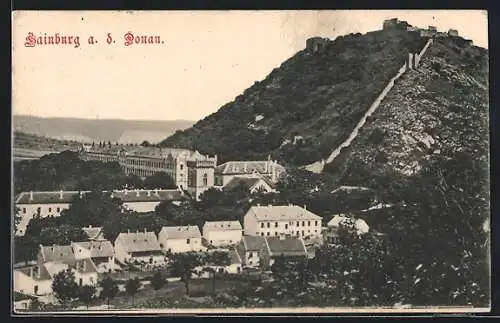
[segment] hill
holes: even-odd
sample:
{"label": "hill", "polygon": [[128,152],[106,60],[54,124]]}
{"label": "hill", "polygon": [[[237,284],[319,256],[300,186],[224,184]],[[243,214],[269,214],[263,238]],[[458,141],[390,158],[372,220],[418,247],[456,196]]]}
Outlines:
{"label": "hill", "polygon": [[185,129],[193,124],[193,122],[184,120],[160,121],[127,120],[111,119],[105,119],[99,120],[72,118],[48,118],[20,115],[13,115],[13,124],[14,130],[35,135],[64,140],[91,142],[107,141],[123,143],[140,143],[145,140],[155,143],[179,130]]}
{"label": "hill", "polygon": [[333,146],[340,144],[347,137],[361,117],[385,86],[386,82],[393,76],[404,63],[410,52],[415,52],[423,47],[427,39],[420,36],[418,32],[395,29],[370,32],[366,34],[353,34],[337,37],[334,41],[315,38],[307,40],[307,47],[289,59],[271,72],[263,81],[257,82],[232,101],[186,130],[178,132],[160,143],[164,146],[197,149],[202,153],[213,154],[217,153],[220,160],[265,158],[270,152],[274,158],[289,165],[303,165],[327,156]]}

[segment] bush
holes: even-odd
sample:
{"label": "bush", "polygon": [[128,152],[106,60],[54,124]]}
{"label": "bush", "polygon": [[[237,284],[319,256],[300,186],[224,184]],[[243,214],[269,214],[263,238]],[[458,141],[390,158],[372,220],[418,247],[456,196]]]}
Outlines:
{"label": "bush", "polygon": [[370,135],[369,140],[369,141],[375,145],[377,145],[381,144],[385,135],[385,131],[379,128],[375,128]]}
{"label": "bush", "polygon": [[431,66],[435,71],[439,73],[441,69],[441,64],[437,62],[433,62],[431,65]]}

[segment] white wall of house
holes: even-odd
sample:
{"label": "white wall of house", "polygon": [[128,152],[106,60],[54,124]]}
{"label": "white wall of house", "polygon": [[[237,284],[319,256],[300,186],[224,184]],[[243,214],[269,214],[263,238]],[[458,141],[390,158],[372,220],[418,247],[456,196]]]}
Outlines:
{"label": "white wall of house", "polygon": [[97,283],[98,278],[98,274],[97,272],[87,273],[75,272],[75,279],[76,283],[83,286],[84,285],[96,285]]}
{"label": "white wall of house", "polygon": [[69,208],[70,204],[66,203],[53,203],[51,204],[17,204],[16,207],[20,209],[21,220],[18,226],[16,233],[17,236],[23,236],[29,223],[32,219],[38,215],[38,210],[40,210],[40,217],[44,218],[50,215],[56,217],[60,216],[61,212]]}
{"label": "white wall of house", "polygon": [[117,266],[115,262],[115,258],[114,256],[112,257],[107,257],[107,259],[104,259],[104,257],[94,258],[92,258],[96,266],[99,273],[103,273],[107,272],[111,269],[112,270],[116,270],[118,266]]}
{"label": "white wall of house", "polygon": [[[251,235],[270,236],[270,237],[277,236],[284,234],[288,234],[292,236],[304,237],[307,236],[321,236],[321,220],[285,220],[275,221],[277,220],[269,221],[263,220],[257,221],[253,215],[249,215],[249,219],[248,224],[249,228],[247,231],[247,226],[246,215],[245,218],[245,234]],[[254,220],[251,219],[253,216]]]}
{"label": "white wall of house", "polygon": [[213,246],[217,247],[224,246],[228,246],[236,244],[240,242],[242,238],[242,230],[204,230],[203,235],[204,239]]}
{"label": "white wall of house", "polygon": [[201,238],[194,238],[172,239],[167,237],[160,232],[159,237],[159,241],[164,251],[169,251],[172,253],[179,253],[193,251],[202,251],[205,249],[201,243]]}
{"label": "white wall of house", "polygon": [[152,260],[152,265],[163,265],[165,262],[165,256],[163,255],[150,255],[136,256],[132,255],[130,259],[131,263],[136,261],[142,263],[151,264],[151,258]]}
{"label": "white wall of house", "polygon": [[256,217],[251,213],[247,213],[244,217],[244,234],[247,235],[255,236],[260,234],[260,232],[257,227],[258,223]]}
{"label": "white wall of house", "polygon": [[[52,293],[52,289],[51,285],[53,280],[36,280],[20,271],[14,269],[14,291],[30,295],[47,295]],[[37,288],[37,293],[34,292]]]}
{"label": "white wall of house", "polygon": [[122,244],[120,240],[116,241],[115,242],[114,248],[115,254],[115,258],[118,262],[123,263],[124,263],[130,260],[131,259],[131,255],[124,249]]}

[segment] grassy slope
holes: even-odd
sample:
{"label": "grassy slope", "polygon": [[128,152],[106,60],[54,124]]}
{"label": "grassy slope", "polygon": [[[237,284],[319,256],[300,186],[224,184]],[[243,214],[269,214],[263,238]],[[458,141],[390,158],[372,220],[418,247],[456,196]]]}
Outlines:
{"label": "grassy slope", "polygon": [[[325,48],[313,54],[309,48],[301,51],[274,70],[262,81],[256,83],[233,101],[223,106],[215,113],[196,123],[193,127],[167,138],[162,144],[166,146],[196,148],[202,152],[212,154],[217,153],[221,160],[262,158],[272,151],[276,159],[294,164],[303,164],[316,159],[320,155],[326,156],[333,146],[343,141],[385,85],[389,78],[393,76],[404,62],[409,50],[415,51],[426,42],[416,34],[394,30],[373,32],[363,35],[348,35],[329,42]],[[301,148],[290,145],[279,148],[284,139],[292,139],[294,135],[300,135],[306,138],[309,146]],[[257,123],[258,130],[248,128],[248,124],[254,121],[257,114],[262,114],[265,118]]]}

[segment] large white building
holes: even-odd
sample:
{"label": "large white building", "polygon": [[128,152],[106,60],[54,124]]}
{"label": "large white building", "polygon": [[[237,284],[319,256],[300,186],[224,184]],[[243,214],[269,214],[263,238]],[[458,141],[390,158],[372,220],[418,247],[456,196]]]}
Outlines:
{"label": "large white building", "polygon": [[206,165],[212,169],[211,181],[213,182],[213,169],[217,163],[217,156],[212,157],[200,154],[198,151],[192,151],[187,149],[148,147],[137,146],[131,147],[111,145],[103,147],[99,147],[95,144],[94,147],[90,146],[82,147],[79,153],[80,158],[85,161],[94,160],[105,162],[118,162],[126,174],[134,174],[144,178],[158,172],[164,172],[171,176],[179,188],[184,189],[188,189],[188,162],[202,161]]}
{"label": "large white building", "polygon": [[203,237],[207,243],[215,247],[231,246],[239,243],[242,238],[242,227],[239,221],[205,221],[203,228]]}
{"label": "large white building", "polygon": [[[15,208],[17,208],[21,219],[16,231],[16,235],[23,236],[31,219],[38,217],[44,218],[50,216],[59,217],[62,211],[68,209],[74,198],[77,196],[83,197],[84,194],[89,193],[89,191],[46,191],[32,192],[23,192],[18,195],[15,201]],[[150,212],[154,211],[156,206],[163,201],[178,201],[185,198],[182,191],[174,189],[162,190],[164,189],[150,190],[128,190],[115,190],[109,193],[113,197],[120,198],[123,202],[123,206],[128,209],[138,212]]]}
{"label": "large white building", "polygon": [[206,249],[202,244],[202,237],[198,226],[192,225],[182,226],[162,227],[158,235],[158,239],[162,249],[164,251],[172,253],[178,253],[194,251],[196,252],[203,251]]}
{"label": "large white building", "polygon": [[316,236],[321,237],[321,232],[322,218],[319,216],[300,206],[289,204],[291,205],[273,206],[252,206],[247,212],[244,217],[244,234],[247,235],[273,237],[285,236],[292,237],[312,237]]}

